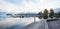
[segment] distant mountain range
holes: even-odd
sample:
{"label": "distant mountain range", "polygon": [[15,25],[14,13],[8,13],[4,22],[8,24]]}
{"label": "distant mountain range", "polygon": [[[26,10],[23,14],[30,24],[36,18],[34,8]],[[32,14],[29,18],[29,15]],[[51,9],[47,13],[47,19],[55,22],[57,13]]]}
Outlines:
{"label": "distant mountain range", "polygon": [[60,8],[55,8],[54,11],[56,13],[60,12]]}

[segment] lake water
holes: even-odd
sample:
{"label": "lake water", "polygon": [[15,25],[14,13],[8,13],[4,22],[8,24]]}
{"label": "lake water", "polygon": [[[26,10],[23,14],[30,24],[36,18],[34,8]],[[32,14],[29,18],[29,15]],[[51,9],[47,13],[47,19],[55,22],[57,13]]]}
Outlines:
{"label": "lake water", "polygon": [[[9,18],[0,19],[0,29],[17,29],[25,26],[29,24],[34,22],[34,18],[33,17],[27,18],[15,18],[7,17]],[[36,16],[35,21],[40,21]]]}

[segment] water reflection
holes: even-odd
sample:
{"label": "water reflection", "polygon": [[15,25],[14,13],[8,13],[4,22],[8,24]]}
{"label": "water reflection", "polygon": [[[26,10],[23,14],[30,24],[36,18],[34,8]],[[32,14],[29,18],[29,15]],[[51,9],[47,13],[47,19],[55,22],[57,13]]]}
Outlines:
{"label": "water reflection", "polygon": [[33,17],[29,18],[9,18],[11,17],[7,18],[2,20],[0,20],[0,29],[17,29],[25,26],[33,22],[34,22],[34,18]]}
{"label": "water reflection", "polygon": [[[25,26],[33,22],[34,22],[34,18],[33,17],[27,18],[16,18],[10,17],[13,15],[10,13],[8,13],[2,10],[0,10],[0,29],[17,29]],[[39,19],[36,20],[39,21]]]}

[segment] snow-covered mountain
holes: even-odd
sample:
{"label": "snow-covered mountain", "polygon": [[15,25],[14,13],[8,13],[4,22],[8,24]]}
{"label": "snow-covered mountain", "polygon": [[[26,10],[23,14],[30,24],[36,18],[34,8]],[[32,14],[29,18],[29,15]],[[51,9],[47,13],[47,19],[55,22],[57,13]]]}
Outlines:
{"label": "snow-covered mountain", "polygon": [[60,8],[55,8],[54,11],[56,13],[60,12]]}
{"label": "snow-covered mountain", "polygon": [[0,10],[0,19],[5,19],[6,17],[6,13],[8,13],[3,10]]}

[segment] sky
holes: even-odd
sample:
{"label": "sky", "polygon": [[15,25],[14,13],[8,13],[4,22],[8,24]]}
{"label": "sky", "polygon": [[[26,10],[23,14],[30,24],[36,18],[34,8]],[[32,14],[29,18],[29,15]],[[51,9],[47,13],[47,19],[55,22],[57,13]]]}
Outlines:
{"label": "sky", "polygon": [[19,13],[23,12],[23,13],[27,12],[31,13],[29,12],[36,12],[37,13],[41,11],[43,12],[45,8],[47,8],[49,12],[50,8],[54,8],[52,9],[56,8],[60,8],[60,0],[0,0],[0,10],[5,10],[7,12],[15,13]]}
{"label": "sky", "polygon": [[[2,10],[6,11],[6,12],[9,12],[9,13],[22,13],[22,12],[25,13],[26,11],[27,13],[34,12],[34,13],[37,13],[41,11],[43,12],[46,7],[48,10],[50,10],[50,8],[53,8],[54,9],[54,8],[60,8],[60,0],[0,0],[0,12]],[[2,21],[0,21],[0,25],[3,25],[5,28],[7,24],[7,26],[10,26],[10,25],[15,25],[16,23],[19,23],[19,21],[21,21],[19,17],[18,19],[12,19],[10,18]],[[22,22],[25,22],[26,21],[26,23],[31,23],[32,21],[29,20],[29,22],[27,22],[27,20],[22,20]],[[29,18],[30,19],[30,18]],[[33,18],[34,19],[34,18]],[[32,19],[31,19],[32,20]],[[18,21],[19,20],[19,21]],[[38,21],[38,20],[37,21]]]}

